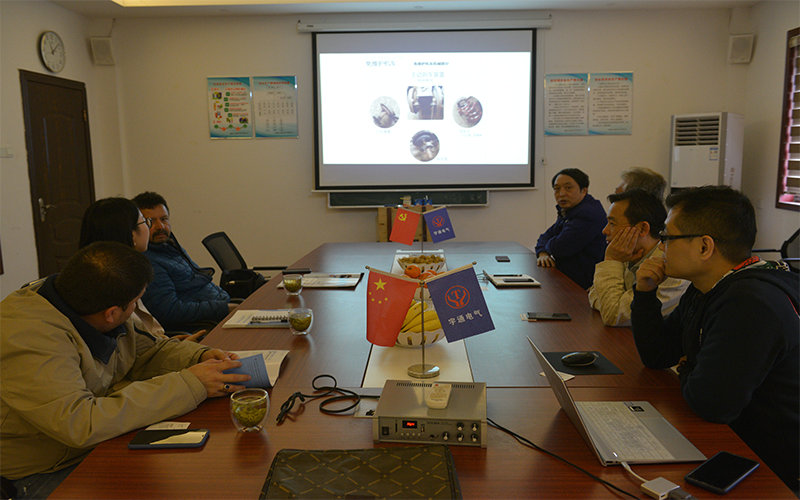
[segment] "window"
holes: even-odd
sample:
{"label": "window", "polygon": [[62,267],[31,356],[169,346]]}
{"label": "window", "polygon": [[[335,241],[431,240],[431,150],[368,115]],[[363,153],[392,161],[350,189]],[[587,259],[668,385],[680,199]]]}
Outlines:
{"label": "window", "polygon": [[781,131],[776,207],[800,211],[800,28],[796,28],[787,32],[786,59],[784,89],[784,98]]}

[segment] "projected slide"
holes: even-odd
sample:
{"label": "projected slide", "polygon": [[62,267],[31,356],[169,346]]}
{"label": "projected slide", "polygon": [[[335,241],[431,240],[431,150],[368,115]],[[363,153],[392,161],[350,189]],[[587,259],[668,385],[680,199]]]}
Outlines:
{"label": "projected slide", "polygon": [[423,187],[437,189],[487,187],[524,188],[533,186],[533,135],[535,64],[535,31],[530,29],[320,33],[314,35],[315,145],[315,187],[320,190],[399,189]]}
{"label": "projected slide", "polygon": [[320,54],[321,125],[323,133],[323,164],[405,164],[411,162],[467,164],[523,164],[528,162],[531,57],[529,52],[462,52],[446,53]]}

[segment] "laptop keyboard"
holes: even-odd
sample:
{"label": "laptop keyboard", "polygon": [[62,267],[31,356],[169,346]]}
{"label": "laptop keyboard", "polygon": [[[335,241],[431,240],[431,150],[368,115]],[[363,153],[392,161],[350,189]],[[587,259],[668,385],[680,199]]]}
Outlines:
{"label": "laptop keyboard", "polygon": [[609,447],[613,444],[613,450],[618,456],[620,461],[634,460],[641,461],[647,461],[668,460],[674,458],[671,454],[642,422],[622,402],[618,403],[582,401],[576,403],[582,417],[586,422],[587,426],[600,435]]}

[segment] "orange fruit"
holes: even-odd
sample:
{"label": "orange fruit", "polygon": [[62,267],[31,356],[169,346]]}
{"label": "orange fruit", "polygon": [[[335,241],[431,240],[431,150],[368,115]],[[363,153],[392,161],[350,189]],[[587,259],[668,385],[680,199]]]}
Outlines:
{"label": "orange fruit", "polygon": [[421,271],[419,267],[413,264],[409,264],[411,265],[406,266],[405,271],[404,271],[407,276],[411,278],[416,278],[420,276]]}

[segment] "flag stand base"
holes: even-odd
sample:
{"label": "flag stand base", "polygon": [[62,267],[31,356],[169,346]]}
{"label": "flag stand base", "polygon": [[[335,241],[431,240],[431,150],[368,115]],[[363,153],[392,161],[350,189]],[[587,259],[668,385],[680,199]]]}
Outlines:
{"label": "flag stand base", "polygon": [[429,364],[416,364],[408,367],[407,372],[409,376],[416,378],[426,379],[435,377],[439,375],[440,370],[438,366]]}

